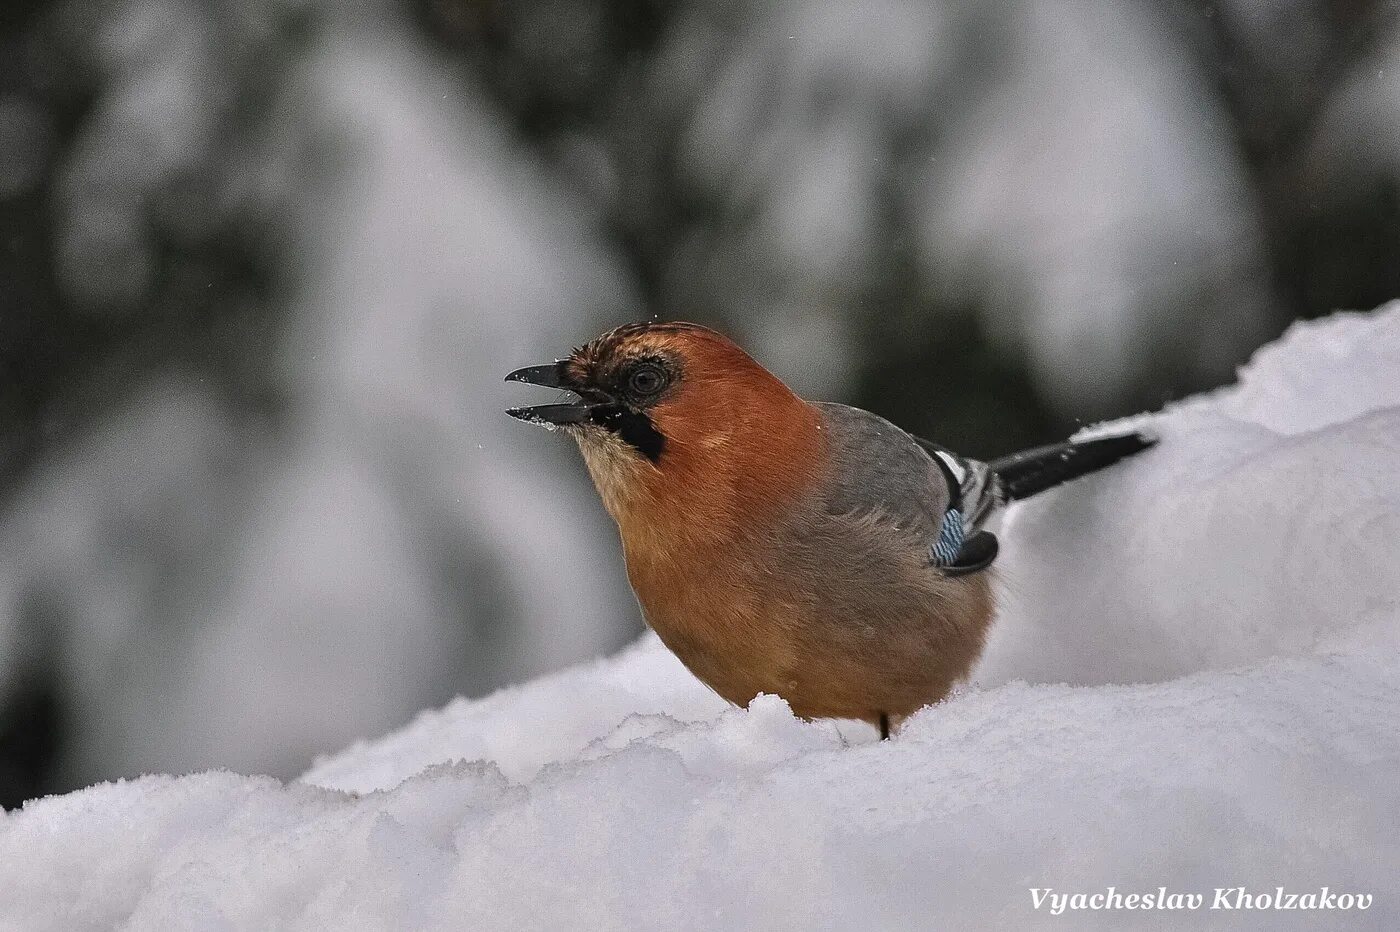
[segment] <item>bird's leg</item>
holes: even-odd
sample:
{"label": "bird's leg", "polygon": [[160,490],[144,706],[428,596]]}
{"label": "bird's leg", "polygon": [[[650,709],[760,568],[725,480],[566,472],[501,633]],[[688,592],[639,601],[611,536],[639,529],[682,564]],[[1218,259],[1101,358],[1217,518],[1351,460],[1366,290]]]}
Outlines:
{"label": "bird's leg", "polygon": [[879,714],[879,727],[881,740],[887,740],[890,735],[890,723],[888,714],[883,712]]}

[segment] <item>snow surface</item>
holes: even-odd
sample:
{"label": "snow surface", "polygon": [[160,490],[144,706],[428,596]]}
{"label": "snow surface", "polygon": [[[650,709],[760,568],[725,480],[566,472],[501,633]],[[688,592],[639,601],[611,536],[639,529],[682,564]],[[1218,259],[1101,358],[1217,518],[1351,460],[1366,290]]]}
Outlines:
{"label": "snow surface", "polygon": [[[0,820],[0,929],[965,928],[1397,928],[1400,857],[1400,609],[1400,302],[1380,311],[1298,326],[1254,359],[1237,386],[1142,419],[1163,436],[1153,453],[1012,510],[1006,525],[1005,612],[971,686],[913,718],[893,741],[878,744],[864,725],[799,722],[776,697],[731,709],[695,682],[650,636],[615,657],[424,715],[402,731],[320,762],[298,783],[219,772],[128,780],[34,802]],[[1029,887],[1093,893],[1106,889],[1210,892],[1217,886],[1372,893],[1370,909],[1345,913],[1052,914],[1033,911]]]}

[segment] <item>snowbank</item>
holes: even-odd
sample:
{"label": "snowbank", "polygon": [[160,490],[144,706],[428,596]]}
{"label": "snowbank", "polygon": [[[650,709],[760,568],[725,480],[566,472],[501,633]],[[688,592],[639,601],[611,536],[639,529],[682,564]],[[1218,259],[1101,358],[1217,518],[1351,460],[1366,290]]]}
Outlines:
{"label": "snowbank", "polygon": [[[1004,614],[973,686],[915,717],[894,741],[877,744],[864,726],[800,723],[777,698],[734,711],[701,688],[651,637],[613,658],[423,716],[403,731],[321,762],[298,784],[219,773],[141,778],[40,801],[0,818],[0,927],[24,929],[162,928],[869,928],[1400,927],[1400,689],[1400,559],[1400,303],[1378,312],[1299,326],[1252,361],[1237,387],[1174,406],[1150,421],[1164,440],[1151,455],[1018,508],[1007,517]],[[1206,905],[1194,913],[1036,911],[1030,888],[1101,894],[1112,884],[1118,891],[1204,893]],[[1321,888],[1373,896],[1369,909],[1326,913],[1209,910],[1217,886],[1314,894]]]}

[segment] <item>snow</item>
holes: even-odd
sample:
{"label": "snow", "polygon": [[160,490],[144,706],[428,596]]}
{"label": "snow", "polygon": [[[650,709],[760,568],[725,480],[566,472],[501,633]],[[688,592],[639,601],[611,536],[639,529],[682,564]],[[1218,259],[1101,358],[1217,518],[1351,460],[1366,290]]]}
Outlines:
{"label": "snow", "polygon": [[[1159,448],[1125,465],[1013,509],[1006,523],[1005,610],[973,683],[881,744],[864,725],[799,722],[776,697],[731,709],[701,687],[649,636],[616,656],[423,715],[404,730],[321,761],[296,783],[222,772],[138,778],[34,802],[0,819],[0,929],[990,928],[1291,927],[1397,928],[1400,806],[1400,562],[1400,302],[1376,312],[1296,326],[1243,370],[1239,385],[1136,420],[1162,434]],[[1322,915],[1270,911],[1136,914],[1034,910],[1030,887],[1098,893],[1107,889],[1212,893],[1215,887],[1371,893],[1369,909]]]}

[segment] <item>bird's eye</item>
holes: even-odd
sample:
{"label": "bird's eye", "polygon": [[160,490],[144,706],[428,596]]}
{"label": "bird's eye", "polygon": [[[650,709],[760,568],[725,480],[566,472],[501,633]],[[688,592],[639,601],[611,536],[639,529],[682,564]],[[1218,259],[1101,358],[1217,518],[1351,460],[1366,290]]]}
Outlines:
{"label": "bird's eye", "polygon": [[638,396],[650,396],[655,394],[665,387],[667,379],[666,373],[659,367],[648,363],[637,367],[630,374],[628,378],[628,386],[632,393]]}

